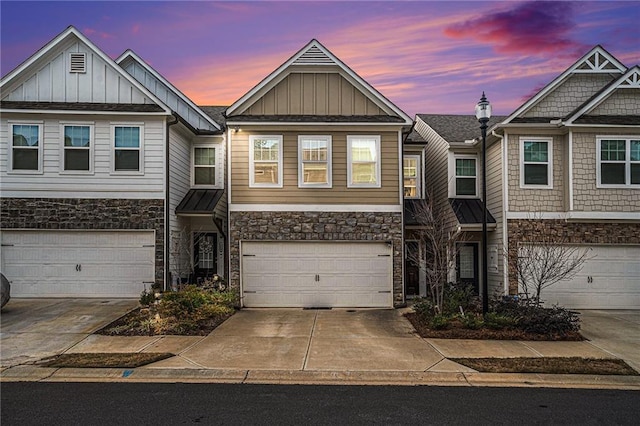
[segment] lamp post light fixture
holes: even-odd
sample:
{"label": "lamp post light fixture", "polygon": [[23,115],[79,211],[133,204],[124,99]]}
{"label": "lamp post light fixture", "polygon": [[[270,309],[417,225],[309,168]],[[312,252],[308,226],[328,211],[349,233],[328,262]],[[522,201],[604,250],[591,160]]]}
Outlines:
{"label": "lamp post light fixture", "polygon": [[476,117],[479,122],[482,135],[482,222],[482,311],[485,315],[488,311],[488,250],[487,217],[487,207],[486,160],[486,140],[487,124],[491,116],[491,105],[483,92],[481,97],[475,108]]}

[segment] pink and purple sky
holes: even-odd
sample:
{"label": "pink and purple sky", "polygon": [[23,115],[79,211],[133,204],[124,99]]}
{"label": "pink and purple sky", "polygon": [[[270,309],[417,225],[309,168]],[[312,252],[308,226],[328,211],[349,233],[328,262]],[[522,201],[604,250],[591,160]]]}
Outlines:
{"label": "pink and purple sky", "polygon": [[230,105],[312,39],[316,38],[361,76],[407,113],[435,113],[472,114],[482,91],[486,91],[496,114],[508,114],[598,43],[629,67],[640,63],[640,1],[565,1],[545,2],[523,1],[249,1],[45,1],[41,2],[1,0],[0,5],[0,73],[4,76],[68,26],[72,24],[114,59],[129,47],[199,105]]}

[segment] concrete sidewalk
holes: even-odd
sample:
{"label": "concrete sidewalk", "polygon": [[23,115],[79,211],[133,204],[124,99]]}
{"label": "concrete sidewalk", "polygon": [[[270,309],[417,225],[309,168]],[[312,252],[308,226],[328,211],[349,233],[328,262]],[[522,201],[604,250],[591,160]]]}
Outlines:
{"label": "concrete sidewalk", "polygon": [[449,360],[458,357],[529,357],[574,356],[594,358],[613,358],[612,354],[588,341],[574,342],[487,341],[475,340],[423,339],[418,336],[399,310],[247,310],[240,311],[207,336],[114,337],[89,334],[70,347],[62,349],[58,353],[139,352],[171,352],[175,357],[135,369],[64,369],[43,368],[33,364],[12,365],[0,372],[0,381],[100,381],[161,382],[291,383],[308,384],[391,384],[414,385],[574,387],[595,388],[640,389],[640,376],[614,376],[480,373]]}

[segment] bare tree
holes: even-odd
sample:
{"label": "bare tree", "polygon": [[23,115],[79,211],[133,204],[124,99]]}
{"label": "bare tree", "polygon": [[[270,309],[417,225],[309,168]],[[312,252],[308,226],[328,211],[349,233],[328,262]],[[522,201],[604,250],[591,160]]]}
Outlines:
{"label": "bare tree", "polygon": [[411,212],[420,226],[412,231],[412,239],[417,240],[419,246],[424,248],[426,252],[421,257],[419,251],[412,251],[407,253],[407,259],[417,265],[420,270],[424,272],[427,286],[431,300],[438,312],[442,312],[445,285],[448,281],[449,272],[455,267],[456,255],[456,242],[464,240],[464,233],[454,231],[448,219],[448,203],[442,203],[438,205],[432,201],[433,197],[422,200],[417,200],[412,204]]}
{"label": "bare tree", "polygon": [[[170,254],[171,258],[170,267],[171,272],[180,285],[182,279],[192,277],[195,270],[194,259],[194,247],[200,247],[204,234],[201,230],[190,232],[187,227],[184,227],[176,231],[171,231],[170,240]],[[215,251],[215,248],[205,244],[204,250]]]}
{"label": "bare tree", "polygon": [[529,243],[523,243],[518,246],[514,265],[521,291],[524,295],[527,302],[538,306],[542,303],[541,298],[542,291],[560,281],[572,279],[582,268],[585,262],[590,259],[589,253],[591,249],[569,244],[565,237],[553,237],[544,233],[537,241]]}

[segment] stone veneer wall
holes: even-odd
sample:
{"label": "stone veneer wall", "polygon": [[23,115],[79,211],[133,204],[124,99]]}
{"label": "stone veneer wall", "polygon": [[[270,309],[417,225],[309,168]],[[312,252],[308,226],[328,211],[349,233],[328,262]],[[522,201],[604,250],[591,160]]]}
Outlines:
{"label": "stone veneer wall", "polygon": [[2,198],[0,202],[0,227],[4,229],[78,230],[116,230],[120,229],[155,230],[155,281],[162,289],[164,272],[164,201],[153,199],[59,199],[37,198]]}
{"label": "stone veneer wall", "polygon": [[540,241],[535,237],[540,234],[545,234],[548,241],[549,236],[570,244],[640,244],[640,223],[569,223],[562,220],[508,220],[509,256],[509,294],[517,294],[518,289],[517,276],[515,269],[515,261],[517,254],[518,243]]}
{"label": "stone veneer wall", "polygon": [[320,241],[391,241],[393,245],[393,293],[394,305],[398,306],[404,303],[402,283],[403,260],[402,219],[401,213],[381,212],[275,212],[263,211],[261,212],[231,212],[229,228],[230,254],[230,286],[237,289],[240,287],[240,241]]}

